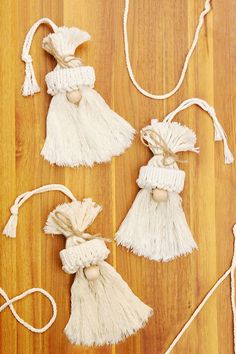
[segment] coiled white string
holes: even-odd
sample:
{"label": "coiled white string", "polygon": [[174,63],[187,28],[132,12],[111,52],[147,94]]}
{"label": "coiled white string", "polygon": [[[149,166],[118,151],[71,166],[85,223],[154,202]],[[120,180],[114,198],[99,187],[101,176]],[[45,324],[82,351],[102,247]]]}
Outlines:
{"label": "coiled white string", "polygon": [[[55,301],[53,297],[45,290],[41,288],[32,288],[15,297],[11,299],[10,299],[2,288],[0,288],[0,295],[4,298],[6,302],[0,307],[0,313],[7,307],[9,307],[12,313],[16,320],[26,328],[32,332],[37,333],[42,333],[48,330],[52,325],[55,321],[57,316],[57,306]],[[12,304],[17,301],[22,299],[27,296],[37,292],[38,292],[42,294],[46,297],[47,297],[51,304],[52,308],[52,316],[51,318],[45,326],[41,328],[36,328],[31,325],[22,319],[17,313],[14,308]]]}
{"label": "coiled white string", "polygon": [[235,293],[235,281],[236,257],[236,226],[235,224],[233,228],[234,242],[234,250],[231,267],[227,270],[215,284],[208,293],[196,309],[192,315],[179,333],[173,341],[169,347],[165,354],[169,354],[173,349],[194,320],[200,312],[206,303],[213,294],[229,275],[230,275],[231,279],[231,302],[233,317],[233,327],[234,349],[234,353],[236,354],[236,316]]}
{"label": "coiled white string", "polygon": [[130,61],[129,52],[129,46],[127,28],[127,24],[129,8],[129,0],[125,0],[125,5],[123,22],[124,40],[125,56],[127,69],[128,69],[129,76],[133,84],[140,93],[147,97],[157,100],[162,100],[170,97],[178,91],[181,86],[183,82],[188,68],[189,62],[198,42],[200,32],[203,25],[205,16],[210,12],[211,8],[210,4],[211,0],[206,0],[204,9],[200,15],[198,24],[195,33],[192,44],[186,57],[184,63],[181,74],[179,80],[174,89],[164,94],[159,95],[157,94],[153,94],[147,91],[140,86],[136,80],[134,75]]}

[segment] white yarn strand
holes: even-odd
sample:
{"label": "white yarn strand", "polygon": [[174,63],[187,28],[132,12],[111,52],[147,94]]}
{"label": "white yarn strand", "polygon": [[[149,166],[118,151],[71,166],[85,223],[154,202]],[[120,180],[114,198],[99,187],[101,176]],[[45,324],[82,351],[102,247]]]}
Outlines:
{"label": "white yarn strand", "polygon": [[11,215],[3,231],[4,236],[15,238],[16,236],[16,231],[18,219],[18,211],[21,206],[31,197],[34,195],[50,191],[59,191],[63,193],[69,198],[73,201],[77,201],[75,197],[70,190],[63,185],[59,184],[49,184],[51,185],[46,185],[38,188],[34,190],[26,192],[18,196],[10,209],[11,213]]}
{"label": "white yarn strand", "polygon": [[[7,307],[9,307],[13,315],[18,322],[26,328],[31,331],[31,332],[40,334],[43,333],[49,329],[55,321],[57,316],[57,306],[55,301],[53,297],[45,290],[41,288],[32,288],[27,290],[21,294],[11,299],[9,299],[5,291],[1,288],[0,289],[0,295],[4,298],[6,302],[0,307],[0,313]],[[22,299],[31,294],[36,293],[36,292],[40,293],[46,297],[50,302],[52,307],[52,316],[51,318],[45,326],[41,328],[36,328],[31,325],[22,319],[17,313],[14,308],[12,304],[17,301]]]}
{"label": "white yarn strand", "polygon": [[186,100],[179,105],[175,110],[170,113],[164,118],[163,122],[171,122],[178,113],[184,110],[193,105],[197,105],[198,106],[208,113],[212,119],[214,125],[215,135],[215,141],[223,141],[224,147],[224,152],[225,162],[226,164],[230,164],[234,162],[234,158],[232,153],[229,148],[227,141],[227,137],[225,132],[218,119],[214,108],[209,105],[205,100],[197,98],[192,98]]}
{"label": "white yarn strand", "polygon": [[54,32],[56,32],[58,28],[56,24],[51,20],[48,18],[43,18],[39,20],[32,26],[27,34],[23,45],[22,54],[21,58],[25,63],[25,79],[22,88],[22,94],[23,96],[27,96],[34,95],[34,93],[40,92],[40,89],[36,79],[32,62],[32,58],[30,54],[29,53],[32,42],[34,35],[38,28],[41,24],[47,24],[51,26]]}
{"label": "white yarn strand", "polygon": [[217,289],[224,281],[230,274],[231,278],[231,302],[233,317],[233,325],[234,349],[234,353],[236,354],[236,316],[235,293],[235,280],[234,280],[236,265],[236,226],[235,224],[233,229],[234,241],[234,250],[231,267],[225,272],[215,284],[204,298],[182,329],[171,344],[165,354],[169,354],[173,349],[179,341],[183,335],[200,312],[206,303],[211,297]]}
{"label": "white yarn strand", "polygon": [[140,86],[136,80],[132,69],[130,60],[129,51],[129,44],[128,39],[127,24],[129,8],[129,0],[125,0],[125,5],[123,22],[124,40],[125,56],[127,69],[128,69],[129,76],[133,84],[140,93],[149,98],[157,100],[161,100],[169,98],[177,92],[181,86],[183,82],[188,68],[189,62],[198,42],[201,29],[203,25],[205,16],[210,12],[211,8],[211,3],[210,5],[211,0],[206,0],[204,9],[200,15],[198,24],[195,33],[192,44],[184,62],[181,74],[178,82],[174,89],[173,89],[167,93],[161,95],[153,94],[147,91]]}

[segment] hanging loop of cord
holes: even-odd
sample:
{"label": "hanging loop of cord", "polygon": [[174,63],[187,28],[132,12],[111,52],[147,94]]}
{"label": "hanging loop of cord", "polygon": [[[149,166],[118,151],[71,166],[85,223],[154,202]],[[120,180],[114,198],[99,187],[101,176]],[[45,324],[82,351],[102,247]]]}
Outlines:
{"label": "hanging loop of cord", "polygon": [[198,98],[192,98],[184,101],[173,111],[166,116],[163,121],[164,122],[171,122],[178,113],[184,110],[193,105],[197,105],[198,106],[206,112],[208,113],[212,120],[214,126],[215,136],[215,141],[223,141],[224,146],[224,150],[225,164],[229,164],[233,163],[234,159],[233,155],[229,148],[226,134],[218,119],[215,111],[214,108],[209,105],[205,100]]}
{"label": "hanging loop of cord", "polygon": [[[39,333],[37,334],[43,333],[49,329],[55,321],[57,316],[57,306],[55,301],[53,297],[45,290],[41,288],[32,288],[15,297],[11,299],[10,299],[2,288],[0,288],[0,295],[4,298],[6,302],[1,306],[0,307],[0,313],[7,307],[9,307],[12,313],[16,320],[26,328],[29,330],[34,333]],[[52,307],[52,316],[51,318],[45,326],[41,328],[36,328],[31,325],[22,319],[17,313],[13,306],[13,303],[26,297],[27,296],[36,292],[40,293],[46,297],[50,302]]]}
{"label": "hanging loop of cord", "polygon": [[192,44],[186,57],[184,63],[181,74],[179,80],[174,88],[170,91],[164,94],[159,95],[157,94],[153,94],[149,92],[142,88],[136,80],[133,72],[130,60],[129,51],[128,33],[127,28],[127,24],[129,8],[129,0],[125,0],[125,5],[123,23],[124,38],[125,58],[129,76],[133,84],[140,93],[149,98],[157,100],[161,100],[169,98],[177,92],[181,86],[183,82],[188,68],[189,62],[198,42],[201,29],[203,25],[205,16],[210,12],[211,8],[211,0],[206,0],[204,10],[201,12],[196,30],[194,36]]}
{"label": "hanging loop of cord", "polygon": [[11,213],[11,215],[3,231],[4,236],[15,238],[16,236],[16,232],[18,220],[18,212],[20,207],[30,198],[34,195],[50,191],[59,191],[63,193],[69,198],[73,201],[77,200],[70,190],[66,187],[64,185],[58,184],[50,184],[38,188],[34,190],[26,192],[18,196],[10,209]]}
{"label": "hanging loop of cord", "polygon": [[38,20],[38,21],[34,23],[28,32],[25,39],[23,46],[21,58],[25,63],[25,79],[22,88],[22,95],[25,96],[34,95],[34,93],[40,92],[40,88],[36,79],[32,62],[33,62],[32,58],[30,54],[30,50],[33,38],[38,28],[41,24],[48,24],[52,29],[55,33],[58,29],[58,26],[51,20],[48,18],[42,18]]}
{"label": "hanging loop of cord", "polygon": [[15,208],[19,209],[28,199],[34,195],[50,191],[59,191],[66,195],[67,196],[72,200],[75,201],[76,199],[75,197],[69,189],[63,185],[59,184],[48,184],[50,185],[45,185],[36,189],[24,193],[18,196],[15,201],[13,206],[10,208]]}

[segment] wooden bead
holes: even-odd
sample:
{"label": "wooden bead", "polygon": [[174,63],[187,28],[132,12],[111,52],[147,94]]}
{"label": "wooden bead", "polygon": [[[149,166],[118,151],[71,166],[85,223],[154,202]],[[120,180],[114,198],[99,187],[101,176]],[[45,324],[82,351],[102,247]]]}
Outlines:
{"label": "wooden bead", "polygon": [[67,91],[66,96],[67,98],[70,103],[77,104],[77,105],[79,104],[82,97],[82,95],[80,91],[81,90],[76,90],[68,92]]}
{"label": "wooden bead", "polygon": [[152,196],[154,200],[154,201],[159,202],[163,202],[167,201],[168,196],[168,192],[165,190],[160,189],[156,188],[152,191]]}
{"label": "wooden bead", "polygon": [[95,265],[91,265],[93,266],[86,267],[84,270],[84,273],[87,279],[87,280],[92,281],[96,280],[99,277],[100,273],[99,266]]}

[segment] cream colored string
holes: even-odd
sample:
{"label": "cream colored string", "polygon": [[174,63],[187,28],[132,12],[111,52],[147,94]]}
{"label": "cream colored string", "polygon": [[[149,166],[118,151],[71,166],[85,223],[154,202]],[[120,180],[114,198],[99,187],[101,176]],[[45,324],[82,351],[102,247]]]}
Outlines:
{"label": "cream colored string", "polygon": [[23,96],[27,96],[34,95],[34,93],[40,92],[40,88],[36,79],[33,66],[33,61],[31,56],[29,52],[31,47],[33,38],[38,28],[41,24],[47,24],[51,27],[54,32],[57,32],[58,28],[56,24],[51,20],[48,18],[42,18],[33,24],[26,36],[23,46],[21,58],[25,63],[25,77],[24,82],[22,88],[22,94]]}
{"label": "cream colored string", "polygon": [[[45,290],[41,288],[32,288],[15,297],[11,299],[10,300],[4,290],[0,287],[0,295],[4,298],[6,302],[1,306],[0,307],[0,313],[7,307],[9,307],[12,313],[16,320],[26,328],[32,332],[40,334],[48,330],[52,325],[55,321],[57,316],[57,306],[55,301],[51,295]],[[43,294],[50,301],[52,308],[52,316],[51,318],[45,326],[41,328],[36,328],[31,325],[25,321],[18,315],[13,306],[13,303],[26,297],[27,296],[37,292]]]}
{"label": "cream colored string", "polygon": [[[181,163],[185,163],[188,161],[184,160],[181,160],[178,155],[171,150],[167,145],[163,138],[155,131],[151,129],[148,129],[144,131],[141,131],[141,135],[140,135],[142,143],[146,146],[150,148],[156,149],[160,149],[162,153],[155,153],[156,156],[163,156],[162,162],[164,166],[169,166],[177,162]],[[149,142],[147,139],[148,135],[147,133],[149,133],[149,137],[155,142],[153,143]]]}
{"label": "cream colored string", "polygon": [[203,110],[208,113],[208,114],[211,118],[214,126],[215,136],[215,141],[223,141],[224,147],[224,154],[225,162],[226,164],[230,164],[234,162],[234,157],[232,153],[229,148],[227,140],[227,136],[221,124],[220,123],[215,111],[214,107],[211,107],[205,100],[198,98],[191,98],[184,101],[173,111],[168,114],[163,120],[163,122],[168,123],[170,123],[178,113],[192,106],[192,105],[196,105],[198,106]]}
{"label": "cream colored string", "polygon": [[18,220],[18,216],[19,208],[30,198],[34,195],[50,191],[59,191],[63,193],[73,201],[77,201],[75,197],[69,189],[63,185],[59,184],[50,184],[38,188],[31,191],[26,192],[18,196],[10,209],[11,215],[3,231],[4,236],[15,238],[16,236],[16,232]]}
{"label": "cream colored string", "polygon": [[181,86],[183,82],[188,68],[189,62],[198,42],[200,32],[203,25],[205,16],[210,12],[211,8],[210,4],[211,0],[206,0],[204,9],[200,15],[198,24],[195,33],[192,44],[188,53],[185,60],[179,80],[174,89],[167,93],[161,95],[153,94],[147,91],[140,86],[136,80],[133,72],[130,60],[129,53],[129,46],[127,28],[127,24],[129,8],[129,0],[125,0],[125,5],[123,22],[124,40],[125,56],[127,69],[128,69],[129,76],[133,84],[140,93],[147,97],[158,100],[162,100],[170,97],[178,91]]}
{"label": "cream colored string", "polygon": [[179,341],[183,335],[197,316],[204,306],[209,299],[217,289],[224,281],[230,274],[231,280],[231,302],[233,317],[233,327],[234,349],[234,353],[236,354],[236,316],[235,293],[235,280],[236,258],[236,226],[235,224],[233,228],[234,242],[234,250],[231,267],[227,270],[215,284],[204,298],[182,329],[173,341],[169,347],[165,354],[169,354],[173,349]]}

